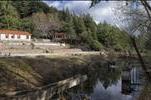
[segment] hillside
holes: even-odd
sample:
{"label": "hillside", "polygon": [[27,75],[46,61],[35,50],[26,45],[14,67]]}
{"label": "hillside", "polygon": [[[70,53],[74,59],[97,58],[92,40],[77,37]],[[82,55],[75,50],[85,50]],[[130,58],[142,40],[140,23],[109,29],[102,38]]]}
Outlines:
{"label": "hillside", "polygon": [[[91,56],[87,55],[89,56],[82,56],[58,57],[37,57],[33,58],[27,57],[9,57],[11,58],[6,57],[0,58],[0,96],[7,92],[13,91],[26,90],[30,89],[28,90],[34,89],[41,86],[45,85],[62,80],[80,73],[83,74],[87,73],[88,71],[86,70],[92,71],[90,70],[96,67],[95,63],[98,62],[100,65],[99,61],[103,58],[100,56]],[[95,66],[94,66],[91,68],[92,65],[91,60],[93,60]]]}
{"label": "hillside", "polygon": [[100,50],[106,48],[117,50],[124,50],[129,48],[128,41],[129,41],[127,37],[124,32],[122,32],[116,27],[110,25],[105,22],[97,25],[93,19],[88,13],[88,15],[84,15],[78,16],[77,15],[73,13],[71,14],[67,8],[63,11],[58,11],[56,8],[50,7],[46,4],[44,2],[38,1],[0,1],[0,29],[7,29],[20,30],[27,31],[32,33],[32,38],[46,38],[50,39],[52,34],[59,32],[65,33],[67,37],[67,38],[63,41],[68,43],[72,46],[70,47],[75,47],[80,48],[84,50]]}

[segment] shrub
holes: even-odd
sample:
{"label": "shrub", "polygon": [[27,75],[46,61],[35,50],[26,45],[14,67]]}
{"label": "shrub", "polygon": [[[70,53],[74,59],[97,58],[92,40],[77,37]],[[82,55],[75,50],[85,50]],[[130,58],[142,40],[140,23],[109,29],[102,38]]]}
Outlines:
{"label": "shrub", "polygon": [[90,44],[90,48],[97,51],[101,50],[103,47],[103,45],[99,42],[97,40],[93,40],[89,42]]}

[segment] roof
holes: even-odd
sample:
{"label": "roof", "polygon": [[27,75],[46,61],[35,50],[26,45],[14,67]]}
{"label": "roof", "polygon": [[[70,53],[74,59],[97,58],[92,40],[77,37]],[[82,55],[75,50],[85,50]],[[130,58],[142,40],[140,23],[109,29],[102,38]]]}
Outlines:
{"label": "roof", "polygon": [[0,30],[0,34],[13,34],[17,35],[15,34],[20,35],[32,35],[28,32],[23,31],[11,30]]}
{"label": "roof", "polygon": [[62,36],[66,34],[64,33],[53,33],[58,36]]}

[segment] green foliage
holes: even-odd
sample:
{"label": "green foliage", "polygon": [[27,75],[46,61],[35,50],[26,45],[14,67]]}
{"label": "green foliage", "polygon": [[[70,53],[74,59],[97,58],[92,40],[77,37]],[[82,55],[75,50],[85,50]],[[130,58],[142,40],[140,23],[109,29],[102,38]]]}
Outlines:
{"label": "green foliage", "polygon": [[76,35],[74,27],[73,19],[71,14],[69,12],[67,8],[65,12],[64,13],[64,17],[65,15],[64,19],[63,28],[63,32],[65,32],[66,33],[69,40],[71,40],[71,41],[76,39]]}
{"label": "green foliage", "polygon": [[82,18],[75,16],[73,19],[74,24],[74,28],[77,34],[79,35],[86,31],[86,27],[84,22]]}
{"label": "green foliage", "polygon": [[78,43],[78,45],[85,45],[85,47],[89,47],[86,49],[95,50],[100,50],[105,47],[107,48],[111,48],[117,50],[123,50],[128,48],[129,41],[123,32],[122,32],[117,28],[110,25],[106,23],[101,23],[97,25],[93,19],[90,15],[84,15],[78,16],[74,14],[71,14],[69,10],[67,9],[66,9],[62,11],[58,11],[54,8],[49,6],[43,2],[39,1],[0,1],[0,28],[6,29],[10,29],[21,30],[31,32],[33,37],[39,38],[45,36],[47,37],[50,34],[57,32],[63,32],[66,34],[67,38],[68,39],[70,44],[77,45],[76,43]]}
{"label": "green foliage", "polygon": [[18,17],[17,11],[16,10],[14,6],[13,7],[11,3],[13,2],[11,1],[0,1],[0,17],[10,16],[14,17]]}
{"label": "green foliage", "polygon": [[102,49],[103,47],[103,45],[99,42],[96,40],[92,40],[88,42],[91,42],[89,43],[91,48],[94,50],[98,51]]}
{"label": "green foliage", "polygon": [[147,38],[144,44],[145,44],[145,48],[149,50],[151,50],[151,33],[148,33],[147,36]]}
{"label": "green foliage", "polygon": [[30,20],[26,19],[21,19],[13,17],[8,16],[6,17],[2,18],[4,19],[0,19],[0,22],[4,24],[0,27],[4,29],[12,29],[16,30],[16,29],[24,31],[32,32],[33,28],[32,22]]}
{"label": "green foliage", "polygon": [[2,25],[1,28],[14,29],[16,29],[18,27],[19,23],[20,23],[18,19],[13,17],[7,16],[2,19],[0,19],[0,22],[3,23],[3,27]]}
{"label": "green foliage", "polygon": [[9,1],[0,1],[0,28],[14,28],[17,26],[10,27],[10,25],[13,25],[17,23],[18,14],[16,10],[11,4],[13,2]]}
{"label": "green foliage", "polygon": [[24,31],[27,31],[32,33],[34,29],[34,27],[31,20],[29,19],[21,19],[21,21],[19,25],[20,25],[19,28]]}
{"label": "green foliage", "polygon": [[70,23],[64,23],[63,29],[65,30],[62,30],[66,33],[69,39],[75,39],[76,38],[76,34],[74,29],[72,23],[68,22]]}
{"label": "green foliage", "polygon": [[89,14],[85,16],[84,17],[85,26],[88,28],[86,29],[90,31],[94,34],[92,34],[93,39],[97,40],[97,34],[96,36],[97,26],[96,24],[90,15]]}
{"label": "green foliage", "polygon": [[41,12],[48,13],[50,10],[49,6],[46,4],[42,2],[38,1],[13,1],[12,4],[17,10],[21,18],[28,17],[26,16],[31,16],[33,12],[34,13]]}
{"label": "green foliage", "polygon": [[20,14],[17,13],[17,9],[11,4],[14,2],[10,1],[0,1],[0,12],[1,10],[0,21],[1,25],[0,28],[9,29],[18,29],[31,32],[31,30],[32,26],[30,21],[29,20],[21,19],[17,16]]}
{"label": "green foliage", "polygon": [[112,48],[116,50],[123,50],[127,48],[128,48],[129,44],[129,40],[127,35],[125,34],[127,33],[122,32],[117,28],[110,25],[106,23],[101,24],[101,22],[98,26],[98,30],[97,35],[98,35],[98,39],[104,46],[108,48]]}
{"label": "green foliage", "polygon": [[30,10],[31,6],[30,8],[31,2],[27,1],[15,1],[13,2],[12,3],[12,4],[17,10],[21,18],[28,16],[31,12],[31,8]]}

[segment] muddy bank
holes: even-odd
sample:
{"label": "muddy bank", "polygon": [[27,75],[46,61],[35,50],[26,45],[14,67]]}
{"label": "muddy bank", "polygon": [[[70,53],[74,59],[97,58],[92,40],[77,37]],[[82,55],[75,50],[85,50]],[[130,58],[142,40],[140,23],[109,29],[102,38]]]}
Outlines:
{"label": "muddy bank", "polygon": [[92,55],[90,56],[82,56],[62,57],[40,57],[40,56],[35,58],[23,57],[8,57],[0,58],[0,93],[3,94],[10,91],[23,90],[33,89],[40,86],[47,85],[47,84],[59,81],[73,76],[80,73],[81,74],[86,74],[89,72],[95,72],[95,70],[97,70],[96,64],[99,65],[100,63],[101,65],[104,60],[101,56],[97,55],[93,56]]}
{"label": "muddy bank", "polygon": [[[70,99],[66,99],[68,100],[73,100],[69,98],[76,98],[75,100],[77,100],[77,95],[82,96],[86,96],[94,98],[96,97],[99,98],[107,98],[103,100],[111,100],[108,98],[112,97],[116,100],[117,100],[117,97],[121,98],[118,100],[126,100],[124,95],[122,94],[126,92],[120,92],[126,90],[125,88],[121,88],[126,84],[127,87],[127,82],[125,83],[121,79],[124,77],[121,77],[125,68],[131,69],[131,67],[137,67],[139,68],[140,65],[137,59],[129,58],[120,59],[113,56],[108,57],[110,58],[105,58],[99,55],[89,55],[85,56],[81,55],[75,55],[73,56],[64,57],[62,56],[53,57],[55,56],[45,57],[41,56],[34,58],[36,57],[21,57],[1,58],[0,61],[0,67],[1,73],[5,71],[8,77],[4,79],[6,80],[0,81],[1,86],[0,89],[1,89],[0,93],[1,93],[0,97],[4,98],[6,97],[5,93],[13,93],[13,91],[23,91],[27,90],[32,91],[37,90],[42,86],[52,86],[51,82],[52,83],[57,82],[74,76],[78,74],[87,75],[88,79],[84,82],[64,92],[65,97]],[[34,94],[30,94],[30,92],[29,91],[29,95],[36,97],[38,97],[42,95],[42,91],[38,91],[40,92],[31,92],[34,93]],[[118,89],[120,90],[116,91],[117,96],[114,95],[114,90],[112,95],[107,95],[110,94],[111,93],[110,88],[114,89]],[[139,71],[138,69],[136,73],[132,73],[131,75],[133,75],[138,76],[139,72]],[[126,96],[129,97],[132,93],[133,95],[133,91],[130,91],[130,95]],[[58,98],[58,95],[57,95],[52,98]],[[137,89],[134,86],[132,90],[133,90]],[[129,74],[131,70],[127,70]],[[131,96],[135,98],[135,95]],[[133,72],[136,72],[134,69]],[[36,93],[38,95],[34,95]],[[137,83],[139,80],[138,78]],[[49,93],[50,95],[50,92],[46,92]],[[105,95],[101,94],[104,93]],[[133,77],[132,80],[134,79]],[[97,90],[99,89],[100,91]]]}

